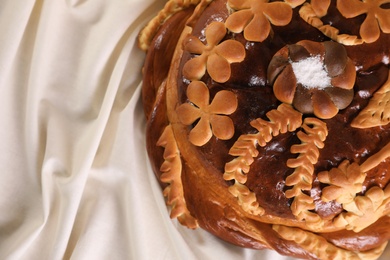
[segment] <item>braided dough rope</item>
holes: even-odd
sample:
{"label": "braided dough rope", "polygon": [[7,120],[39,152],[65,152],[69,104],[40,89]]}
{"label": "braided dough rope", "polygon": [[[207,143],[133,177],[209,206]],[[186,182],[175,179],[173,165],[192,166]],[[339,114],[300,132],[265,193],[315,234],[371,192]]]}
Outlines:
{"label": "braided dough rope", "polygon": [[245,211],[257,215],[261,215],[265,212],[258,204],[255,194],[248,189],[245,185],[247,178],[246,174],[250,171],[250,166],[258,155],[257,145],[264,147],[272,138],[272,137],[288,131],[293,132],[302,125],[302,114],[294,109],[289,105],[283,103],[275,110],[269,111],[266,115],[270,121],[266,121],[259,118],[251,122],[251,126],[252,126],[259,131],[254,134],[247,134],[241,135],[229,151],[229,154],[237,157],[225,165],[225,171],[223,178],[228,181],[230,180],[234,180],[234,185],[230,186],[229,190],[233,196],[237,197],[240,204]]}
{"label": "braided dough rope", "polygon": [[313,233],[305,231],[301,229],[292,227],[288,227],[280,225],[273,225],[273,229],[283,238],[287,240],[293,241],[309,252],[314,254],[318,259],[336,259],[365,260],[373,260],[378,258],[382,254],[385,249],[387,242],[376,248],[363,252],[356,252],[350,251],[337,247],[329,242],[324,238]]}
{"label": "braided dough rope", "polygon": [[313,0],[309,3],[305,3],[299,11],[301,17],[307,22],[321,31],[325,35],[338,42],[347,45],[356,45],[364,43],[371,43],[376,41],[380,36],[381,31],[385,33],[390,33],[389,26],[390,21],[388,18],[390,11],[380,6],[390,1],[386,0],[373,0],[369,1],[347,0],[337,1],[337,10],[346,18],[353,18],[363,14],[367,16],[361,25],[359,33],[360,35],[360,39],[357,35],[340,34],[338,29],[329,24],[325,24],[319,19],[326,15],[330,4],[330,0]]}
{"label": "braided dough rope", "polygon": [[[191,6],[197,6],[197,8],[201,8],[214,0],[169,0],[165,5],[163,9],[148,23],[142,31],[139,36],[139,48],[145,51],[148,49],[153,38],[157,32],[159,28],[168,18],[174,14]],[[203,4],[199,3],[203,2]]]}
{"label": "braided dough rope", "polygon": [[194,229],[198,227],[197,221],[190,213],[186,206],[181,178],[182,168],[182,164],[180,156],[180,152],[177,145],[171,125],[167,125],[162,134],[157,142],[157,146],[165,148],[163,156],[164,161],[160,168],[162,175],[160,176],[160,180],[165,183],[169,184],[163,191],[164,196],[167,197],[167,205],[171,207],[171,211],[170,218],[177,218],[181,224],[189,228]]}
{"label": "braided dough rope", "polygon": [[286,186],[294,186],[285,193],[287,198],[291,198],[295,197],[291,207],[293,214],[300,220],[306,220],[312,223],[320,221],[320,217],[316,214],[309,211],[314,209],[315,207],[313,199],[308,195],[303,192],[304,191],[311,190],[314,171],[314,166],[317,162],[319,157],[319,149],[324,148],[324,142],[328,133],[328,131],[325,123],[316,118],[306,118],[302,127],[305,132],[301,131],[296,134],[302,143],[298,145],[293,145],[290,151],[295,154],[299,153],[298,157],[294,159],[289,159],[287,162],[287,166],[291,168],[295,168],[295,170],[291,175],[286,178]]}
{"label": "braided dough rope", "polygon": [[357,37],[357,36],[345,34],[339,34],[339,30],[334,27],[324,24],[321,20],[318,14],[323,14],[325,10],[318,11],[317,13],[312,4],[306,3],[300,8],[299,13],[301,18],[314,27],[320,30],[323,34],[336,41],[342,44],[347,45],[356,45],[363,44],[364,40]]}

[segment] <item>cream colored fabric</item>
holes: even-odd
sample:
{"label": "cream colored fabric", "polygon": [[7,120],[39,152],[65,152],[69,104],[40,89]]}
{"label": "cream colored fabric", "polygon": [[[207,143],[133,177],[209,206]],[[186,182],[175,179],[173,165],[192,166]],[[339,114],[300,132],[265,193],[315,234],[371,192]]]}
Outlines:
{"label": "cream colored fabric", "polygon": [[136,46],[136,37],[142,27],[163,5],[165,1],[139,0],[1,0],[0,5],[0,243],[0,259],[216,259],[287,259],[269,251],[246,250],[229,245],[200,230],[192,231],[182,227],[170,219],[158,185],[148,163],[144,146],[144,134],[145,122],[140,101],[141,68],[144,55]]}

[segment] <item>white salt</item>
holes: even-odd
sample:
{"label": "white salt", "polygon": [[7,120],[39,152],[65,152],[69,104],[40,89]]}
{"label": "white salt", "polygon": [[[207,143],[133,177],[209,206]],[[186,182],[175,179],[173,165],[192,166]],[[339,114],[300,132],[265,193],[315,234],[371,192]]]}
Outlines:
{"label": "white salt", "polygon": [[331,79],[328,74],[324,67],[320,56],[314,56],[301,60],[297,62],[292,62],[291,64],[298,83],[302,84],[305,87],[311,89],[317,88],[318,89],[322,89],[331,85]]}
{"label": "white salt", "polygon": [[383,63],[387,65],[389,64],[389,57],[388,56],[384,56],[382,60]]}

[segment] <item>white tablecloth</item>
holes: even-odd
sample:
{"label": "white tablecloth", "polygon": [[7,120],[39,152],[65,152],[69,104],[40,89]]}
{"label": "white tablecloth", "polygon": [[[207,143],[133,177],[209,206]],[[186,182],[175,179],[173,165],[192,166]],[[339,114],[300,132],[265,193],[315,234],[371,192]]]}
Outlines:
{"label": "white tablecloth", "polygon": [[145,54],[137,48],[136,38],[141,28],[165,3],[160,0],[1,0],[0,5],[0,234],[0,259],[217,259],[288,259],[270,251],[247,250],[230,245],[201,230],[188,230],[169,218],[161,191],[148,163],[144,137],[145,121],[140,100],[141,68]]}

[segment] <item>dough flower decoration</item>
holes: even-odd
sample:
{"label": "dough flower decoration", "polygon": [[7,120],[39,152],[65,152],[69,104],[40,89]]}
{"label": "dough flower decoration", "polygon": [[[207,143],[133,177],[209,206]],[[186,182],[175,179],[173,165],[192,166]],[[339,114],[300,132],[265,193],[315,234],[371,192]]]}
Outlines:
{"label": "dough flower decoration", "polygon": [[311,0],[310,4],[311,4],[313,10],[318,17],[322,17],[326,15],[330,5],[331,1],[332,0]]}
{"label": "dough flower decoration", "polygon": [[287,3],[283,2],[273,2],[269,3],[269,0],[228,0],[229,7],[235,11],[227,19],[225,23],[227,28],[234,33],[239,33],[244,32],[245,39],[249,41],[262,42],[268,37],[271,31],[271,24],[278,26],[282,26],[286,25],[291,21],[292,15],[292,5],[297,5],[305,1],[288,1],[291,5]]}
{"label": "dough flower decoration", "polygon": [[321,199],[326,202],[334,200],[341,204],[346,203],[352,202],[355,197],[357,193],[361,192],[363,188],[363,183],[366,178],[366,173],[363,172],[360,166],[356,163],[349,164],[351,163],[346,160],[340,164],[338,168],[333,168],[329,171],[323,171],[318,174],[318,178],[320,182],[328,184],[322,191],[322,195]]}
{"label": "dough flower decoration", "polygon": [[382,7],[385,4],[390,2],[389,0],[367,0],[363,1],[357,0],[337,0],[337,7],[340,12],[344,17],[349,18],[353,18],[365,14],[366,17],[361,25],[359,33],[362,38],[365,42],[370,43],[375,42],[379,38],[381,29],[385,33],[390,33],[390,9],[386,9]]}
{"label": "dough flower decoration", "polygon": [[352,101],[354,93],[353,90],[356,78],[356,71],[353,62],[348,58],[346,50],[341,44],[330,41],[322,43],[304,40],[295,44],[285,46],[275,54],[270,63],[268,69],[268,77],[269,83],[273,85],[274,94],[279,101],[293,105],[295,109],[304,114],[312,114],[321,119],[328,119],[333,117],[341,110],[347,107]]}
{"label": "dough flower decoration", "polygon": [[184,49],[192,54],[199,55],[185,63],[183,70],[183,76],[192,81],[201,79],[207,71],[211,78],[216,82],[223,83],[229,79],[231,75],[231,68],[229,64],[243,61],[246,55],[244,46],[240,42],[233,40],[222,41],[226,34],[226,28],[223,22],[213,22],[207,26],[205,31],[206,45],[197,37],[193,36],[189,36],[184,40],[183,45]]}
{"label": "dough flower decoration", "polygon": [[362,196],[356,196],[354,200],[350,203],[342,205],[345,210],[347,210],[334,219],[334,223],[336,226],[343,227],[345,226],[347,230],[352,230],[356,232],[359,232],[370,225],[376,222],[380,218],[385,215],[389,214],[389,210],[388,206],[390,202],[390,186],[388,185],[383,191],[380,187],[376,186],[371,188]]}
{"label": "dough flower decoration", "polygon": [[206,84],[200,81],[192,81],[187,88],[187,96],[189,100],[189,103],[180,104],[176,111],[180,121],[185,125],[191,125],[196,123],[195,127],[190,131],[189,138],[191,143],[197,146],[201,146],[207,143],[213,135],[218,138],[223,140],[227,140],[233,137],[234,133],[234,125],[232,119],[227,116],[235,112],[238,105],[237,97],[233,92],[225,90],[218,91],[210,104],[209,105],[210,94]]}

